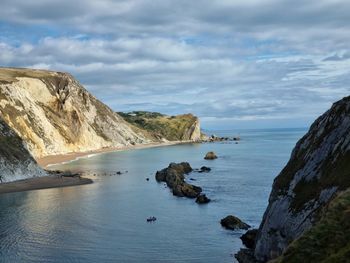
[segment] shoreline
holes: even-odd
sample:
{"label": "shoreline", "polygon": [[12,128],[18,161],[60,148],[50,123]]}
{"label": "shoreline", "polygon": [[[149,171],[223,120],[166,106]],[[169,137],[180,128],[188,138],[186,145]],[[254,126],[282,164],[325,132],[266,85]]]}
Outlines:
{"label": "shoreline", "polygon": [[78,176],[70,177],[66,177],[58,175],[47,175],[49,176],[36,177],[0,184],[0,195],[8,193],[21,192],[35,190],[55,188],[59,188],[73,186],[84,185],[93,183],[93,180],[83,177]]}
{"label": "shoreline", "polygon": [[151,148],[176,145],[182,144],[195,143],[194,141],[170,141],[168,142],[154,142],[146,144],[128,145],[130,146],[114,147],[104,148],[96,150],[84,152],[75,152],[64,154],[46,156],[46,157],[39,158],[36,160],[39,166],[41,166],[44,170],[54,165],[63,164],[69,162],[75,161],[82,158],[88,158],[95,155],[100,154],[119,151],[132,150]]}
{"label": "shoreline", "polygon": [[[67,177],[59,174],[50,175],[39,177],[34,177],[11,182],[5,183],[0,183],[0,194],[10,193],[44,189],[57,188],[90,184],[94,182],[92,179],[79,176]],[[119,151],[143,149],[157,147],[169,146],[183,144],[196,143],[192,141],[171,141],[169,142],[154,142],[146,144],[140,144],[121,147],[116,147],[104,148],[92,151],[71,153],[58,155],[47,156],[36,160],[39,166],[46,170],[51,166],[65,163],[75,161],[81,158],[88,158],[93,155]]]}

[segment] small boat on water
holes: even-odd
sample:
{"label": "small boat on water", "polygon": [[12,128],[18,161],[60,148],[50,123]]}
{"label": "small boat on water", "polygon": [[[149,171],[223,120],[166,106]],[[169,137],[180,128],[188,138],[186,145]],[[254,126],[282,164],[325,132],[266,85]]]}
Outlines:
{"label": "small boat on water", "polygon": [[148,218],[147,217],[147,222],[153,222],[157,220],[157,218],[153,216]]}

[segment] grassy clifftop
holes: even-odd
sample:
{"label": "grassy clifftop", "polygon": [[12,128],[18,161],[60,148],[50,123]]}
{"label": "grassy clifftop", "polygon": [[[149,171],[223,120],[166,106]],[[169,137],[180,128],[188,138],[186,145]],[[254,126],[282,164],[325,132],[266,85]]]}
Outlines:
{"label": "grassy clifftop", "polygon": [[150,136],[158,140],[163,139],[163,138],[171,141],[184,140],[200,140],[200,131],[199,122],[197,117],[191,114],[186,114],[174,116],[170,116],[155,112],[139,111],[135,111],[133,112],[125,113],[119,112],[118,114],[124,118],[128,122],[140,129],[146,130]]}

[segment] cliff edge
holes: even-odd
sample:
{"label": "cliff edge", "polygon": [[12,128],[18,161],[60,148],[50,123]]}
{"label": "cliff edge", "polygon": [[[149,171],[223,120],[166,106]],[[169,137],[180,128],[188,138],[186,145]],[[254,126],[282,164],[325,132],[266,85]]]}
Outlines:
{"label": "cliff edge", "polygon": [[185,114],[173,116],[170,116],[155,112],[139,111],[135,111],[127,113],[119,113],[126,121],[135,126],[146,131],[149,136],[156,140],[181,141],[201,141],[202,135],[200,129],[200,124],[199,119],[195,116],[191,114]]}
{"label": "cliff edge", "polygon": [[117,114],[90,94],[82,85],[69,74],[42,70],[24,69],[0,68],[0,114],[4,121],[26,142],[28,149],[35,158],[72,152],[81,152],[95,150],[108,147],[115,147],[148,142],[151,140],[144,137],[142,133],[138,134]]}
{"label": "cliff edge", "polygon": [[350,187],[350,96],[338,101],[332,107],[315,121],[308,132],[297,144],[287,165],[275,179],[269,199],[269,204],[264,214],[257,238],[254,254],[257,260],[264,262],[278,257],[284,253],[289,245],[315,226],[323,218],[324,210],[338,193]]}

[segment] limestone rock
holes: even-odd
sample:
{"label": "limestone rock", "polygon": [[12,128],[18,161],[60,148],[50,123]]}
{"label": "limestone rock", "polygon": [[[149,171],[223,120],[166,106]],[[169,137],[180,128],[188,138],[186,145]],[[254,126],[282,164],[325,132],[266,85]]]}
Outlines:
{"label": "limestone rock", "polygon": [[255,249],[255,256],[258,260],[265,261],[272,259],[281,255],[292,241],[300,237],[315,224],[318,219],[315,214],[327,205],[338,192],[350,187],[350,168],[350,97],[346,97],[336,103],[313,123],[308,132],[297,144],[288,163],[274,181],[267,208],[260,226]]}
{"label": "limestone rock", "polygon": [[26,148],[21,138],[0,118],[0,182],[8,182],[34,177],[47,175],[45,171],[39,167]]}
{"label": "limestone rock", "polygon": [[35,158],[39,158],[50,155],[64,154],[70,152],[79,152],[95,150],[107,147],[117,147],[148,142],[150,141],[141,133],[137,133],[117,114],[90,94],[80,83],[69,74],[42,70],[0,68],[0,113],[3,119],[25,142],[28,149]]}

